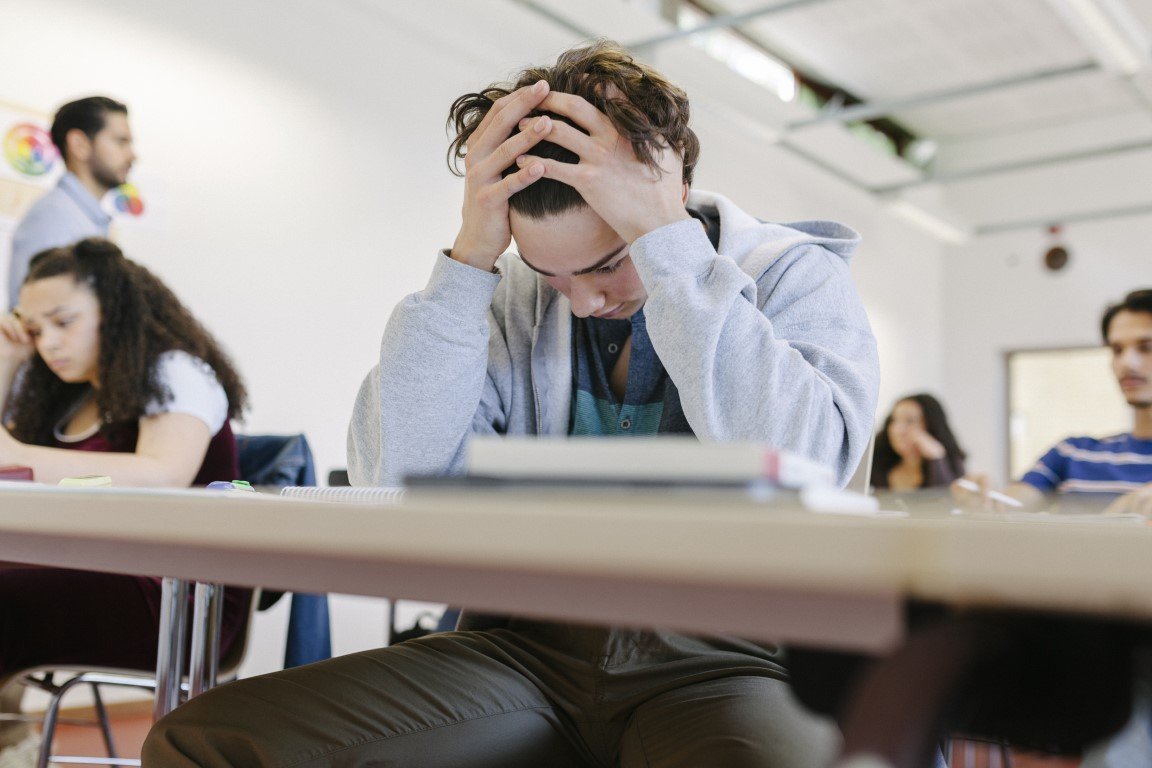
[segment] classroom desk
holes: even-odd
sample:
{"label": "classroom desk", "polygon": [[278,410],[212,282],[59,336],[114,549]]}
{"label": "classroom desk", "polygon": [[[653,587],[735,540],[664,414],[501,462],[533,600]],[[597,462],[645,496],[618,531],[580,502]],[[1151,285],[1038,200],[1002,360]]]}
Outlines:
{"label": "classroom desk", "polygon": [[407,597],[553,619],[668,627],[688,631],[735,634],[818,647],[886,653],[903,644],[908,599],[955,606],[1046,611],[1152,622],[1152,529],[1143,525],[1017,522],[942,515],[930,519],[809,514],[790,499],[762,502],[737,493],[511,492],[420,491],[391,506],[337,504],[199,491],[145,491],[5,486],[0,491],[0,560],[286,589]]}

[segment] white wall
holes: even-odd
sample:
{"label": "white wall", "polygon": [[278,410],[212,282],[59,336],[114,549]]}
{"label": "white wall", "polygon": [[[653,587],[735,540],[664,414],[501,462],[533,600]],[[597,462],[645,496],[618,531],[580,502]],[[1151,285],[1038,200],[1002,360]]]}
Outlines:
{"label": "white wall", "polygon": [[[409,7],[367,0],[206,0],[189,4],[138,0],[39,0],[35,3],[0,0],[0,98],[50,112],[66,99],[101,92],[128,102],[140,159],[135,176],[155,207],[155,224],[123,227],[120,238],[128,254],[158,271],[233,353],[253,395],[246,431],[304,431],[312,442],[321,471],[344,464],[344,430],[357,385],[371,364],[390,309],[403,295],[422,286],[437,249],[451,244],[458,223],[461,183],[445,170],[444,116],[452,99],[528,64],[547,61],[574,40],[507,0],[427,0]],[[873,200],[778,147],[769,146],[719,117],[700,114],[698,128],[704,148],[697,185],[726,193],[761,217],[779,220],[838,218],[862,231],[866,241],[854,269],[880,341],[884,374],[881,409],[904,391],[941,387],[941,249],[927,237],[882,213]],[[379,632],[379,609],[373,607],[352,641],[340,635],[354,620],[342,618],[336,632],[340,649],[373,643]]]}
{"label": "white wall", "polygon": [[[1135,217],[1066,226],[1062,237],[1072,256],[1067,268],[1055,274],[1043,268],[1041,255],[1051,246],[1048,234],[1041,230],[982,237],[950,253],[944,269],[945,286],[943,349],[944,391],[961,440],[970,453],[969,469],[986,471],[1003,481],[1006,467],[1006,387],[1004,355],[1008,350],[1091,345],[1100,343],[1099,321],[1104,308],[1136,288],[1152,286],[1152,271],[1148,243],[1152,242],[1152,217]],[[1112,376],[1109,370],[1101,370],[1100,376]]]}

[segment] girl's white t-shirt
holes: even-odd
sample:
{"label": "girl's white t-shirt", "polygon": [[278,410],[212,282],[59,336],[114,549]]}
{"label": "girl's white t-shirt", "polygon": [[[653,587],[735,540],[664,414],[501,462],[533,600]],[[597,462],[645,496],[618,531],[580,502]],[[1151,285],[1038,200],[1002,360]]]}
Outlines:
{"label": "girl's white t-shirt", "polygon": [[[156,365],[160,381],[172,395],[167,402],[154,401],[145,407],[145,417],[169,413],[181,413],[196,417],[208,426],[211,435],[215,435],[223,426],[228,414],[228,398],[211,367],[202,360],[184,351],[174,350],[161,354],[157,359]],[[97,432],[101,425],[96,423],[91,429],[80,435],[63,435],[63,429],[75,414],[73,408],[55,428],[55,437],[62,442],[71,443],[87,439]]]}

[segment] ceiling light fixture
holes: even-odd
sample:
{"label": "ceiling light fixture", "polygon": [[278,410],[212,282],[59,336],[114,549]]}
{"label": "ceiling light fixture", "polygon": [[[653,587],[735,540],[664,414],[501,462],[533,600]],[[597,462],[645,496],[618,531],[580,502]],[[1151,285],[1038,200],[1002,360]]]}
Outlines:
{"label": "ceiling light fixture", "polygon": [[[709,28],[688,37],[690,44],[704,51],[740,75],[760,85],[773,93],[782,101],[789,102],[796,98],[797,84],[795,75],[791,68],[730,28]],[[716,17],[691,3],[680,3],[677,13],[677,24],[682,29],[692,29],[705,26]]]}
{"label": "ceiling light fixture", "polygon": [[1122,0],[1046,0],[1065,19],[1070,29],[1087,46],[1101,66],[1107,70],[1127,75],[1135,74],[1152,63],[1152,44],[1143,28]]}

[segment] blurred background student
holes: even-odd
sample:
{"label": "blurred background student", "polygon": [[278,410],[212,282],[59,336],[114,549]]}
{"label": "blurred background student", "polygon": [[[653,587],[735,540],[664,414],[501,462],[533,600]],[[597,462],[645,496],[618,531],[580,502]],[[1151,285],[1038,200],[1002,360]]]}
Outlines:
{"label": "blurred background student", "polygon": [[[238,373],[214,339],[158,278],[104,239],[85,239],[74,245],[45,251],[33,259],[15,311],[0,320],[0,402],[5,402],[3,427],[0,431],[0,465],[30,466],[37,481],[52,483],[69,476],[108,475],[116,485],[185,487],[238,477],[237,446],[228,420],[244,410],[247,395]],[[148,669],[155,666],[160,596],[160,579],[47,568],[0,569],[0,680],[18,670],[51,662]],[[22,724],[0,722],[0,765],[30,765],[38,747],[35,735]],[[229,647],[247,614],[248,590],[226,590],[222,644]],[[10,686],[0,711],[18,711],[20,686]]]}
{"label": "blurred background student", "polygon": [[948,486],[955,479],[963,476],[966,455],[957,442],[940,402],[930,394],[922,393],[907,396],[897,401],[876,437],[871,478],[872,485],[877,489],[899,492]]}

